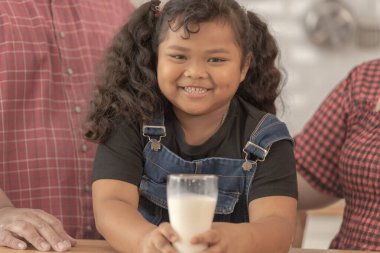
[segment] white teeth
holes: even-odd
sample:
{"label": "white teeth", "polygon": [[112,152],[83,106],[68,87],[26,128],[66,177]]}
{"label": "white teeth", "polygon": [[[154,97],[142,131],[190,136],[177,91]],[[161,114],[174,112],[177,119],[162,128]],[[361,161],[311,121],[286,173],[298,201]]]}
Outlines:
{"label": "white teeth", "polygon": [[184,87],[184,90],[189,93],[198,93],[196,94],[206,93],[207,91],[208,90],[204,88],[194,87]]}

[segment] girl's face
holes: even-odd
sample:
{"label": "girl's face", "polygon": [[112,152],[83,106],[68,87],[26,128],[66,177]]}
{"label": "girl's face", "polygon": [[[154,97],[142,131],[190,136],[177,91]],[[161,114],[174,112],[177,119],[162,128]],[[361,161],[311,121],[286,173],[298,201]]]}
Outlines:
{"label": "girl's face", "polygon": [[228,23],[220,21],[213,21],[199,24],[200,31],[190,35],[190,39],[184,39],[181,37],[186,37],[182,28],[175,32],[169,29],[164,39],[160,44],[158,50],[158,60],[157,73],[159,88],[166,98],[172,103],[174,112],[177,114],[197,116],[204,116],[216,113],[218,109],[225,108],[227,109],[232,98],[238,89],[240,82],[244,80],[249,64],[248,59],[242,68],[241,65],[241,50],[236,41],[234,33],[231,27]]}

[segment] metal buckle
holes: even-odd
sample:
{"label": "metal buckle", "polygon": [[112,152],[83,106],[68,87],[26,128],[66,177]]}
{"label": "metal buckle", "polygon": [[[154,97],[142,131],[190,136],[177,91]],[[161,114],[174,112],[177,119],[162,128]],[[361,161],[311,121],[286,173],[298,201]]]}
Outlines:
{"label": "metal buckle", "polygon": [[161,137],[165,137],[166,135],[166,130],[165,126],[161,126],[149,125],[143,125],[143,130],[142,128],[143,132],[143,136],[148,137],[150,137],[144,133],[144,131],[148,128],[158,129],[162,129],[164,133],[163,135],[159,135],[161,140]]}
{"label": "metal buckle", "polygon": [[269,151],[270,150],[267,150],[261,147],[250,141],[249,140],[243,149],[244,154],[245,153],[247,159],[248,155],[247,148],[250,144],[251,145],[257,148],[262,151],[263,151],[264,155],[264,158],[262,159],[258,159],[255,161],[260,161],[260,162],[264,161]]}
{"label": "metal buckle", "polygon": [[[166,136],[166,128],[163,126],[147,125],[143,125],[143,136],[148,138],[148,139],[151,144],[151,149],[155,151],[157,151],[161,148],[161,144],[160,142],[162,138]],[[160,137],[157,139],[151,138],[150,135],[145,134],[145,131],[147,128],[160,129],[164,130],[162,135],[156,135]]]}

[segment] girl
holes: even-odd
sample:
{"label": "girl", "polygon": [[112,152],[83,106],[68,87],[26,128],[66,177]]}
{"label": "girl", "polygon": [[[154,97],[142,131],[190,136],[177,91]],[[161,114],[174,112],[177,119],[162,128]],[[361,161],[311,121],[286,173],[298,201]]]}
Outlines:
{"label": "girl", "polygon": [[87,137],[100,142],[95,160],[93,176],[93,199],[97,228],[109,243],[120,252],[177,252],[171,244],[180,239],[168,222],[166,191],[166,177],[172,173],[193,173],[216,174],[219,178],[219,196],[212,229],[192,238],[192,244],[208,244],[207,252],[288,252],[294,229],[297,200],[296,179],[291,138],[284,124],[275,117],[275,100],[278,95],[281,74],[274,64],[278,53],[275,41],[268,32],[267,27],[254,13],[245,11],[235,0],[171,0],[161,9],[159,1],[151,1],[138,8],[127,23],[117,35],[106,59],[105,73],[93,100],[94,108],[89,117]]}

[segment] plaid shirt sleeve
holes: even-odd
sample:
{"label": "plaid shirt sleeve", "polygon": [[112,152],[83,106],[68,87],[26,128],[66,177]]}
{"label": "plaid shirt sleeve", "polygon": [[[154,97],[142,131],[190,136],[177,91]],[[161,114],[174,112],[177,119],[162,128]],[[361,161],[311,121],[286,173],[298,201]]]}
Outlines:
{"label": "plaid shirt sleeve", "polygon": [[325,193],[332,194],[337,197],[342,198],[342,186],[339,182],[339,161],[343,144],[345,140],[347,127],[347,117],[350,100],[348,93],[350,83],[352,76],[350,76],[340,83],[328,96],[323,102],[313,116],[308,122],[303,129],[295,138],[295,148],[296,166],[298,171],[312,186]]}

